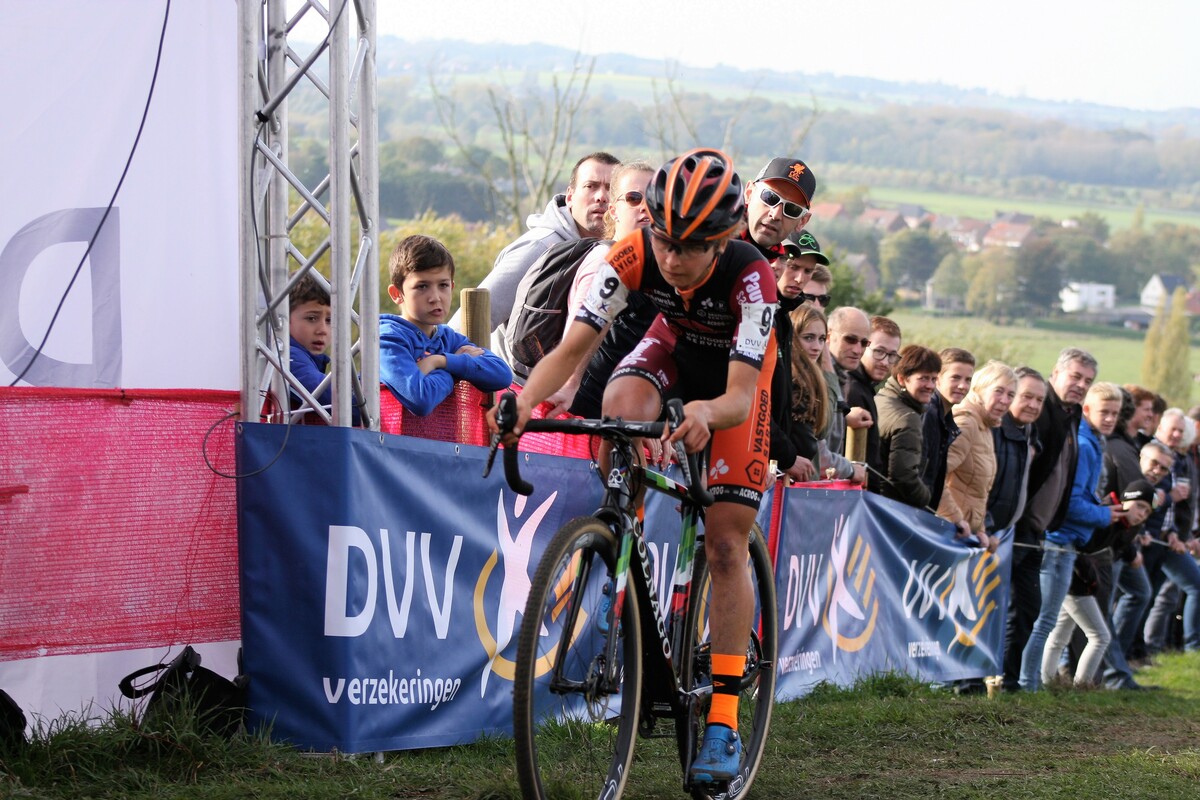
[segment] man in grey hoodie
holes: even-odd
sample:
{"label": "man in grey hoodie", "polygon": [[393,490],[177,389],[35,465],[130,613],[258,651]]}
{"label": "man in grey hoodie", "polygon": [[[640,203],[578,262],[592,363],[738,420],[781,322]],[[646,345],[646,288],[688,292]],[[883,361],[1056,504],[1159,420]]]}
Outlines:
{"label": "man in grey hoodie", "polygon": [[[530,267],[554,244],[590,236],[598,237],[603,235],[604,213],[608,209],[611,172],[619,160],[607,152],[596,152],[583,157],[575,165],[565,194],[556,194],[541,213],[531,214],[526,221],[528,230],[500,252],[491,271],[478,286],[489,290],[493,350],[511,364],[511,360],[504,348],[504,327],[508,320],[516,297],[518,285]],[[450,321],[451,328],[462,329],[461,310]]]}

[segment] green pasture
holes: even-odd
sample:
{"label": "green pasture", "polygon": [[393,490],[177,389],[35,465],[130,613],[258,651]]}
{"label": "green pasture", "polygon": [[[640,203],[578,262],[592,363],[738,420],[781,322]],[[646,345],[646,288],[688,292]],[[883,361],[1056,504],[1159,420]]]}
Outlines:
{"label": "green pasture", "polygon": [[[915,189],[880,186],[872,186],[869,190],[869,199],[878,204],[910,203],[920,205],[938,215],[965,216],[989,221],[997,211],[1012,211],[1059,220],[1077,217],[1085,212],[1092,212],[1104,217],[1113,231],[1131,227],[1135,210],[1131,207],[1116,207],[1060,201],[981,196]],[[1200,227],[1200,214],[1150,209],[1145,210],[1145,223],[1149,228],[1160,222]],[[847,190],[850,186],[830,183],[827,187],[831,194]]]}

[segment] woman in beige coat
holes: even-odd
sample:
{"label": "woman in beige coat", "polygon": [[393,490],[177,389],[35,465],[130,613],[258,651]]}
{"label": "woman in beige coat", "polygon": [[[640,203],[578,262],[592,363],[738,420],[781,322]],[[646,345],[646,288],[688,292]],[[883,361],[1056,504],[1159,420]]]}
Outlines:
{"label": "woman in beige coat", "polygon": [[974,374],[969,392],[962,402],[954,407],[953,416],[961,431],[948,450],[946,484],[938,509],[938,515],[956,524],[965,523],[987,549],[994,551],[997,543],[987,535],[985,521],[988,496],[996,470],[992,429],[999,425],[1015,396],[1017,381],[1014,371],[1007,364],[992,360]]}

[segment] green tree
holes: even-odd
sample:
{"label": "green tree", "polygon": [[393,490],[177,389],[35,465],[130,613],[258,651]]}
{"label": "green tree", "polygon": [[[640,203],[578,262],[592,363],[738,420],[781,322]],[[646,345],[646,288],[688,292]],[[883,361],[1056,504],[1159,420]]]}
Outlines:
{"label": "green tree", "polygon": [[1041,317],[1058,307],[1060,300],[1059,294],[1064,284],[1061,265],[1062,256],[1052,239],[1036,239],[1017,250],[1016,263],[1017,295],[1013,308],[1024,316]]}
{"label": "green tree", "polygon": [[431,212],[427,212],[419,217],[397,221],[394,227],[379,234],[380,264],[380,308],[386,313],[395,313],[395,305],[387,293],[390,277],[388,266],[389,257],[400,240],[409,235],[420,233],[436,238],[446,246],[455,260],[454,292],[453,307],[458,308],[460,290],[467,288],[474,288],[489,273],[500,250],[511,241],[511,233],[507,227],[498,224],[465,222],[457,216],[439,216]]}
{"label": "green tree", "polygon": [[1141,371],[1141,379],[1143,386],[1154,389],[1158,384],[1160,375],[1161,353],[1164,344],[1167,313],[1167,301],[1165,297],[1160,302],[1145,336],[1143,346],[1143,359]]}
{"label": "green tree", "polygon": [[948,254],[944,257],[933,274],[931,279],[935,295],[940,298],[952,298],[964,301],[970,287],[970,283],[963,267],[963,260],[961,255],[956,251]]}
{"label": "green tree", "polygon": [[1077,231],[1088,237],[1098,244],[1103,245],[1107,242],[1110,235],[1110,227],[1108,221],[1098,213],[1091,211],[1087,211],[1077,217],[1078,226]]}
{"label": "green tree", "polygon": [[968,312],[999,322],[1011,320],[1014,316],[1014,305],[1018,292],[1016,260],[1011,251],[1005,248],[993,248],[963,259],[967,270],[975,272],[965,297]]}
{"label": "green tree", "polygon": [[1136,298],[1140,287],[1132,271],[1125,269],[1116,256],[1093,238],[1076,231],[1062,231],[1053,238],[1060,252],[1062,277],[1064,281],[1094,282],[1114,284],[1119,296],[1129,299]]}
{"label": "green tree", "polygon": [[868,293],[865,289],[862,277],[857,273],[836,254],[830,257],[830,271],[833,277],[833,282],[830,289],[831,300],[828,310],[843,306],[855,306],[869,315],[888,315],[893,311],[892,307],[887,301],[883,292],[878,290]]}
{"label": "green tree", "polygon": [[906,288],[922,292],[926,282],[944,257],[953,250],[953,243],[943,234],[936,234],[924,229],[900,231],[883,239],[880,248],[880,269],[884,284],[890,288]]}
{"label": "green tree", "polygon": [[1171,297],[1169,306],[1161,303],[1146,339],[1142,376],[1146,386],[1158,392],[1172,404],[1187,409],[1191,403],[1191,391],[1193,380],[1189,364],[1190,341],[1186,305],[1186,291],[1179,287]]}

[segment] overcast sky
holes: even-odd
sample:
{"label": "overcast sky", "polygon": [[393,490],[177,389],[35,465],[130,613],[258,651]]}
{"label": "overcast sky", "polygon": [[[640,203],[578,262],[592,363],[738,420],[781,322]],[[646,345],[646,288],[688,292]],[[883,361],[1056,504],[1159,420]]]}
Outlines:
{"label": "overcast sky", "polygon": [[938,81],[957,86],[1052,100],[1079,100],[1144,109],[1200,106],[1200,0],[1145,0],[1133,3],[1108,0],[906,0],[834,0],[827,2],[764,0],[735,4],[724,0],[552,0],[378,0],[379,32],[409,39],[461,39],[474,42],[549,43],[590,53],[623,52],[703,67],[724,63],[747,69],[765,68],[875,77],[891,80]]}

